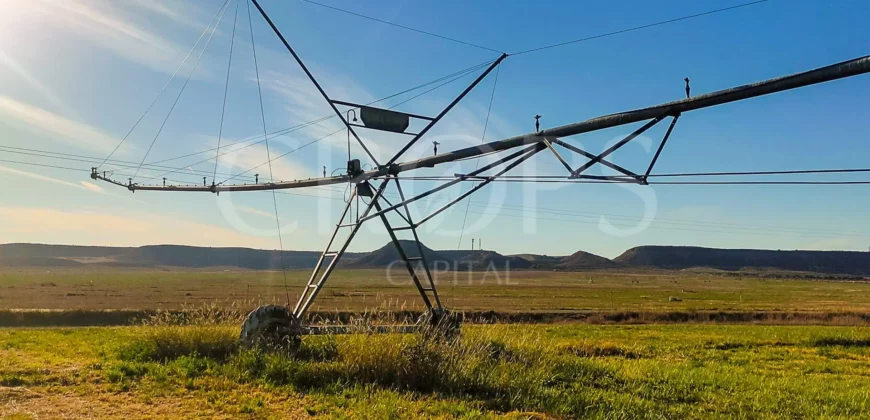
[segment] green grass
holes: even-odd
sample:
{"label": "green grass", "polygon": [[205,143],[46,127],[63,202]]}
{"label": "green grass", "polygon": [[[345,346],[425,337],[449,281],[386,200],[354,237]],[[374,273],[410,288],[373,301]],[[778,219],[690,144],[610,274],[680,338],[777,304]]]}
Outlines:
{"label": "green grass", "polygon": [[870,330],[861,327],[685,325],[515,325],[467,326],[457,342],[428,341],[413,335],[363,335],[306,337],[300,350],[292,355],[238,350],[234,346],[238,327],[216,325],[62,329],[0,329],[0,402],[0,414],[49,417],[71,415],[153,417],[228,417],[281,418],[314,415],[342,418],[440,417],[444,418],[539,417],[628,418],[870,418]]}

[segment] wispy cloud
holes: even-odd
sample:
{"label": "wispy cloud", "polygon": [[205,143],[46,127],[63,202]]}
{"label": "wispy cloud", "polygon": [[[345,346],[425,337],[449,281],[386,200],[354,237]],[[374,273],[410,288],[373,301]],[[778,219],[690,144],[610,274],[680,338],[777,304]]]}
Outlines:
{"label": "wispy cloud", "polygon": [[0,95],[0,118],[5,122],[38,134],[49,134],[49,140],[81,148],[107,153],[113,149],[120,140],[91,125],[69,119],[41,108],[18,101],[12,98]]}
{"label": "wispy cloud", "polygon": [[249,214],[267,218],[274,219],[275,215],[272,213],[270,213],[250,207],[244,206],[239,206],[238,209],[243,212]]}
{"label": "wispy cloud", "polygon": [[[221,167],[232,173],[239,173],[257,167],[253,170],[244,175],[252,176],[256,173],[260,173],[260,179],[264,180],[269,178],[269,164],[264,164],[269,160],[264,145],[257,145],[245,149],[239,152],[226,155],[220,158]],[[271,171],[275,180],[287,180],[307,178],[317,175],[310,172],[311,170],[288,156],[281,159],[277,159],[271,162]],[[277,148],[271,149],[271,155],[273,159],[280,154]]]}
{"label": "wispy cloud", "polygon": [[273,239],[241,234],[230,229],[186,220],[176,217],[169,217],[132,211],[125,211],[123,217],[112,211],[93,211],[87,210],[75,211],[61,210],[44,207],[0,207],[0,237],[5,242],[34,242],[101,245],[132,246],[169,243],[208,246],[243,246],[267,248],[273,247]]}
{"label": "wispy cloud", "polygon": [[[258,173],[261,181],[268,181],[270,172],[265,144],[261,143],[245,147],[239,146],[233,146],[222,149],[218,167],[218,182],[230,177],[225,174],[237,174],[248,171],[234,182],[243,182]],[[309,167],[289,156],[279,159],[275,158],[288,150],[283,145],[279,146],[277,141],[270,141],[271,162],[271,169],[274,180],[289,180],[307,178],[316,176]],[[205,150],[216,147],[217,136],[200,134],[191,136],[192,141],[200,145],[197,149]],[[193,162],[200,161],[194,169],[211,171],[214,167],[214,159],[202,161],[216,154],[215,150],[195,156]],[[231,144],[239,142],[243,139],[231,138],[224,138],[222,144]],[[188,175],[183,171],[178,171],[179,175]],[[289,146],[290,150],[298,146]]]}
{"label": "wispy cloud", "polygon": [[77,190],[109,196],[142,204],[144,202],[129,195],[130,194],[117,194],[106,190],[100,186],[89,181],[81,180],[77,182],[72,182],[37,173],[16,169],[0,165],[0,174],[6,174],[59,185]]}
{"label": "wispy cloud", "polygon": [[[170,19],[179,24],[201,29],[206,23],[200,21],[195,17],[202,14],[202,10],[194,2],[185,2],[161,0],[128,0],[128,4],[139,8],[144,11]],[[222,4],[222,1],[214,4]]]}
{"label": "wispy cloud", "polygon": [[79,184],[85,188],[85,189],[96,192],[103,192],[103,188],[95,184],[88,181],[79,181]]}
{"label": "wispy cloud", "polygon": [[31,74],[31,72],[12,57],[0,49],[0,65],[4,66],[15,74],[28,85],[61,111],[67,115],[78,118],[78,114],[73,108],[68,105],[49,88]]}
{"label": "wispy cloud", "polygon": [[175,58],[183,54],[184,48],[154,32],[149,31],[133,23],[128,19],[124,19],[119,11],[105,7],[110,3],[104,3],[102,9],[95,5],[89,5],[83,2],[67,1],[60,2],[48,1],[52,6],[51,14],[53,19],[59,24],[77,29],[79,33],[97,45],[100,45],[127,59],[160,71],[167,71],[172,68]]}
{"label": "wispy cloud", "polygon": [[[297,72],[282,72],[268,70],[261,73],[261,82],[264,88],[273,94],[294,123],[300,124],[333,115],[333,111],[307,77]],[[331,98],[360,103],[370,103],[374,98],[367,90],[342,74],[317,67],[318,80],[325,85]],[[337,117],[304,128],[292,133],[293,137],[321,138],[344,127]],[[371,139],[367,130],[356,130],[376,156],[381,153],[386,155],[393,151],[394,142],[379,144]],[[343,136],[336,135],[324,139],[322,143],[341,149],[346,150],[346,142]]]}
{"label": "wispy cloud", "polygon": [[193,10],[189,7],[182,9],[163,2],[155,3],[143,0],[134,2],[118,2],[75,0],[56,1],[52,0],[30,0],[15,2],[14,7],[4,7],[4,13],[0,17],[0,25],[19,27],[14,32],[23,31],[25,27],[38,27],[47,32],[58,31],[71,42],[80,41],[106,49],[118,56],[151,69],[163,72],[172,72],[189,47],[183,47],[171,38],[160,35],[161,31],[140,11],[145,10],[153,14],[159,14],[168,18],[175,22],[194,21]]}
{"label": "wispy cloud", "polygon": [[88,191],[102,193],[103,189],[95,184],[86,181],[82,181],[79,183],[75,183],[43,175],[30,172],[2,166],[0,166],[0,173],[5,173],[37,180],[48,182],[73,188]]}

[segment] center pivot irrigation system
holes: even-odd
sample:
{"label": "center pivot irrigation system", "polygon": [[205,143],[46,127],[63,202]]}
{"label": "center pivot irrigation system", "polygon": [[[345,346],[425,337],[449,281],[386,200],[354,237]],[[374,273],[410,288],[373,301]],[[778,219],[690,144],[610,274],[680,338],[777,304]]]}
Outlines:
{"label": "center pivot irrigation system", "polygon": [[[412,114],[332,99],[327,93],[256,0],[250,0],[334,112],[374,165],[373,170],[363,170],[359,160],[349,157],[345,174],[303,180],[258,182],[253,184],[169,185],[139,185],[131,179],[126,183],[114,180],[96,168],[92,169],[91,178],[108,182],[134,191],[205,192],[216,193],[291,189],[349,183],[354,186],[351,198],[347,203],[297,302],[292,308],[273,305],[263,306],[253,311],[243,325],[241,338],[248,343],[287,338],[297,339],[304,334],[347,331],[346,327],[305,325],[306,314],[364,222],[378,218],[383,223],[427,309],[416,325],[403,327],[381,327],[374,330],[407,331],[435,326],[442,331],[456,331],[459,325],[458,318],[446,310],[439,295],[417,231],[419,226],[504,175],[541,151],[548,150],[567,171],[564,180],[586,180],[590,182],[619,182],[645,185],[680,116],[686,112],[863,74],[870,72],[870,55],[812,70],[658,105],[599,117],[554,128],[439,154],[417,160],[401,161],[402,156],[483,80],[509,56],[504,54],[494,61],[450,103],[434,117]],[[466,174],[456,174],[437,187],[408,198],[402,189],[399,176],[406,172],[510,150],[509,154]],[[633,172],[606,159],[610,155],[655,125],[668,119],[670,123],[652,159],[643,172]],[[640,122],[646,122],[630,134],[599,154],[587,152],[566,141],[564,137]],[[356,133],[356,127],[405,134],[412,136],[397,153],[385,162],[379,162]],[[408,205],[464,181],[475,181],[476,185],[420,220],[412,220]],[[573,168],[560,153],[559,149],[586,157],[588,162]],[[597,176],[584,173],[595,165],[602,165],[622,174],[618,176]],[[410,231],[416,250],[406,250],[396,235],[401,231]],[[406,133],[410,119],[426,121],[424,127],[417,133]],[[359,112],[363,124],[354,124],[338,107]],[[370,199],[353,217],[352,202],[362,196]],[[392,183],[400,198],[395,204],[385,197],[385,192]],[[387,220],[391,212],[398,214],[404,225],[395,226]],[[342,231],[347,232],[343,241],[336,241]]]}

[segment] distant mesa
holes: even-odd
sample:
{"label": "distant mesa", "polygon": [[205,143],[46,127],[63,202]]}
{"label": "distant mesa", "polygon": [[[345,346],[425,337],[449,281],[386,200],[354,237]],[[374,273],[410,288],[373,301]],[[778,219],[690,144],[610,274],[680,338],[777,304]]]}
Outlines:
{"label": "distant mesa", "polygon": [[[386,267],[401,261],[399,253],[394,244],[390,242],[371,252],[362,254],[357,258],[347,261],[342,265],[349,268],[379,268]],[[399,243],[408,258],[416,258],[420,257],[420,251],[415,242],[400,239]],[[423,255],[430,265],[437,261],[447,261],[438,253],[422,244]]]}
{"label": "distant mesa", "polygon": [[685,246],[639,246],[628,250],[613,260],[627,266],[672,269],[685,269],[701,267],[723,270],[740,270],[749,268],[760,269],[773,269],[834,274],[870,275],[870,252],[844,251],[763,250],[747,249],[720,249]]}
{"label": "distant mesa", "polygon": [[[445,270],[484,270],[488,268],[494,268],[499,270],[510,269],[528,269],[531,264],[526,260],[509,256],[505,256],[493,251],[475,250],[443,250],[435,251],[423,245],[423,256],[430,267]],[[345,264],[349,268],[380,268],[390,266],[399,268],[403,267],[398,251],[391,242],[376,250],[361,256]],[[404,240],[399,240],[400,245],[408,258],[416,258],[420,256],[420,252],[415,242]]]}
{"label": "distant mesa", "polygon": [[[690,271],[709,274],[742,270],[775,270],[865,276],[870,274],[870,252],[834,251],[788,251],[737,249],[720,249],[684,246],[641,246],[630,249],[612,260],[580,250],[568,256],[550,256],[531,253],[507,255],[485,250],[435,250],[423,245],[423,254],[429,265],[440,270],[542,270],[575,271],[644,268]],[[226,268],[260,270],[279,270],[283,263],[287,269],[311,269],[320,257],[320,251],[284,251],[282,255],[279,251],[229,247],[221,248],[169,245],[159,245],[135,247],[111,247],[29,244],[0,244],[0,267],[129,267]],[[402,264],[394,244],[390,242],[371,252],[346,253],[341,261],[341,268],[384,268],[390,266],[401,268]],[[420,253],[415,243],[410,241],[399,241],[408,258],[420,257]]]}
{"label": "distant mesa", "polygon": [[578,251],[571,255],[563,258],[557,266],[557,268],[570,271],[596,269],[618,268],[623,265],[621,264],[609,259],[597,255],[582,251]]}

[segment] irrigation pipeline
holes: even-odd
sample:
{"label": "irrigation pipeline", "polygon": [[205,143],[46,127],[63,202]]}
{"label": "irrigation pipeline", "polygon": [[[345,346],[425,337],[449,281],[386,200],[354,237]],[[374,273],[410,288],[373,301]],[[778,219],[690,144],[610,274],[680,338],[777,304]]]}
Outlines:
{"label": "irrigation pipeline", "polygon": [[[540,143],[551,137],[565,137],[648,120],[660,119],[668,115],[676,116],[682,113],[811,85],[840,79],[870,72],[870,56],[866,56],[797,74],[772,79],[645,108],[607,115],[576,123],[528,134],[444,153],[426,158],[396,164],[363,173],[356,179],[368,179],[423,168],[430,168],[437,165],[475,157],[497,151],[502,151],[525,145]],[[300,188],[321,185],[342,184],[352,180],[347,175],[256,185],[223,185],[215,187],[174,187],[170,188],[127,185],[108,179],[104,180],[135,190],[206,192],[243,191]]]}

